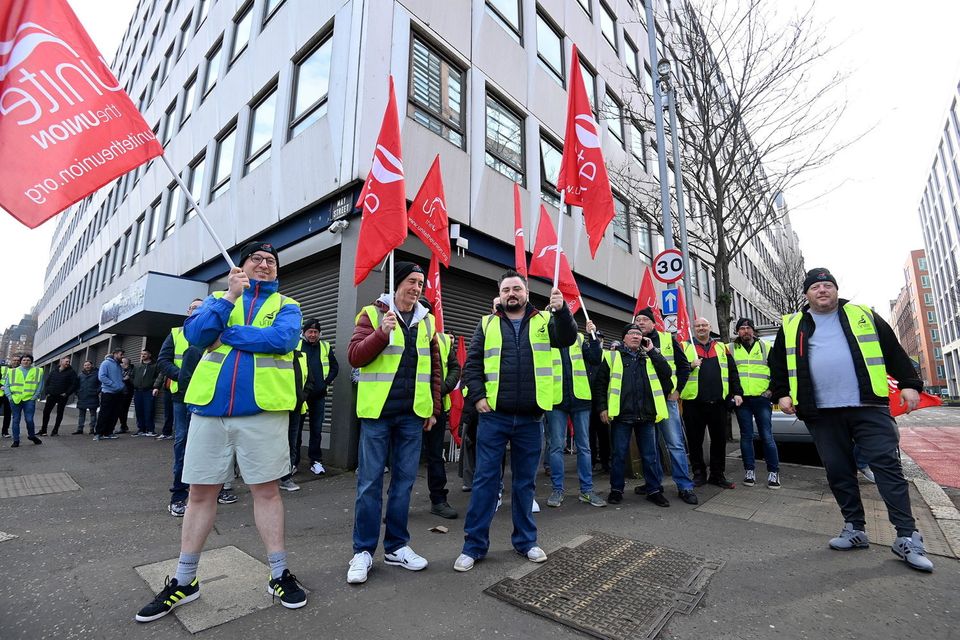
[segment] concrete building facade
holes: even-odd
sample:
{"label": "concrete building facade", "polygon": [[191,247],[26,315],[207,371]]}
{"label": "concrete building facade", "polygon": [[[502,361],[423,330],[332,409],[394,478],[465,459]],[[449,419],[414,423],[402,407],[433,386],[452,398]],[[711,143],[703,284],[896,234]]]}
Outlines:
{"label": "concrete building facade", "polygon": [[936,317],[931,279],[924,250],[911,251],[904,266],[905,283],[896,300],[891,301],[891,312],[892,324],[903,347],[913,360],[926,391],[938,395],[946,391],[946,385],[941,343],[941,331]]}

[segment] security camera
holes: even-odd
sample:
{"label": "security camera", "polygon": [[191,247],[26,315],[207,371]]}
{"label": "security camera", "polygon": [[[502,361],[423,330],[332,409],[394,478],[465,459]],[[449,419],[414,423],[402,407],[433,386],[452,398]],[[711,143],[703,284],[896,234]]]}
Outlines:
{"label": "security camera", "polygon": [[330,233],[335,234],[341,233],[346,230],[349,226],[349,221],[344,219],[340,219],[335,221],[331,223],[328,229]]}

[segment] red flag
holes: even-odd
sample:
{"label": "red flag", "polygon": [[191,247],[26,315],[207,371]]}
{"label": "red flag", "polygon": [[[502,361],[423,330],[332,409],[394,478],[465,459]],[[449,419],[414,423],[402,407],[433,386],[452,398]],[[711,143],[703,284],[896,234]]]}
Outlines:
{"label": "red flag", "polygon": [[691,323],[687,311],[684,294],[684,290],[682,284],[678,282],[677,321],[677,339],[683,342],[690,342],[690,327]]}
{"label": "red flag", "polygon": [[515,243],[515,270],[526,279],[528,275],[526,259],[525,242],[522,220],[520,185],[515,183],[514,191]]}
{"label": "red flag", "polygon": [[407,236],[407,211],[402,159],[400,130],[393,79],[390,75],[388,101],[373,157],[371,168],[356,206],[362,208],[362,218],[357,247],[354,281],[357,286],[366,278],[370,271],[384,260],[388,253],[403,243]]}
{"label": "red flag", "polygon": [[[462,442],[462,437],[460,433],[460,425],[464,403],[464,399],[462,386],[462,382],[458,382],[455,388],[450,394],[451,406],[449,414],[449,422],[448,427],[452,437],[457,446],[461,446]],[[457,359],[461,366],[461,370],[465,366],[466,360],[466,350],[464,336],[459,336],[457,340]]]}
{"label": "red flag", "polygon": [[[889,388],[890,408],[890,412],[893,418],[906,413],[906,406],[901,404],[901,394],[898,381],[888,375],[887,378]],[[919,392],[920,400],[917,410],[942,405],[942,399],[926,392]]]}
{"label": "red flag", "polygon": [[580,293],[567,259],[558,242],[554,227],[545,207],[541,204],[540,211],[540,218],[532,257],[529,268],[529,274],[547,278],[552,282],[555,269],[556,251],[560,250],[560,270],[558,286],[571,312],[575,313],[580,307]]}
{"label": "red flag", "polygon": [[588,235],[591,257],[595,256],[608,224],[613,220],[615,213],[610,183],[601,149],[599,128],[592,112],[581,73],[577,48],[574,44],[571,59],[571,70],[568,94],[567,117],[563,152],[558,181],[558,188],[565,191],[564,203],[582,207],[586,229]]}
{"label": "red flag", "polygon": [[432,312],[436,321],[436,331],[441,334],[444,330],[440,279],[438,255],[432,255],[424,288],[424,296],[431,304],[433,308]]}
{"label": "red flag", "polygon": [[0,1],[0,164],[4,176],[0,183],[0,206],[32,229],[111,181],[163,153],[163,149],[65,0],[31,1]]}
{"label": "red flag", "polygon": [[635,318],[639,311],[645,308],[651,308],[654,313],[655,326],[658,331],[664,331],[665,327],[661,311],[658,304],[658,297],[653,280],[652,273],[649,266],[646,265],[633,314]]}
{"label": "red flag", "polygon": [[441,261],[449,269],[451,250],[448,228],[449,224],[440,167],[440,158],[438,154],[427,174],[410,208],[408,215],[408,226]]}

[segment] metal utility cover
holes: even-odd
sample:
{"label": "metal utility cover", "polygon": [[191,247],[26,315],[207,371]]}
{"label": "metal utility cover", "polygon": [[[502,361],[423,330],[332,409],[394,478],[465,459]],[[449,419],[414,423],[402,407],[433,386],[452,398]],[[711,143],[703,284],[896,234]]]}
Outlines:
{"label": "metal utility cover", "polygon": [[489,587],[487,593],[509,603],[599,638],[612,639],[655,638],[675,613],[691,613],[702,599],[708,580],[723,567],[723,562],[709,560],[672,549],[594,531],[575,547],[564,547],[550,554],[549,562],[521,578],[507,578]]}
{"label": "metal utility cover", "polygon": [[0,478],[0,498],[8,498],[56,493],[81,490],[79,486],[68,473],[49,473],[47,474],[35,474]]}

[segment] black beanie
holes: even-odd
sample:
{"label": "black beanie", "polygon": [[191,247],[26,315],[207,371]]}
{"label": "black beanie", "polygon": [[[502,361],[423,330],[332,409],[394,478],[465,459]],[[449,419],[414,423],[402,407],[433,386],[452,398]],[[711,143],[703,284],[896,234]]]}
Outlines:
{"label": "black beanie", "polygon": [[393,283],[395,288],[402,282],[412,273],[417,273],[424,274],[423,270],[417,263],[401,261],[394,264],[394,281]]}
{"label": "black beanie", "polygon": [[274,257],[277,262],[277,266],[279,267],[279,260],[277,251],[272,244],[260,241],[254,241],[245,245],[241,250],[239,264],[241,267],[249,256],[258,251],[261,251],[269,253]]}
{"label": "black beanie", "polygon": [[803,283],[803,293],[805,293],[814,283],[827,281],[831,282],[838,287],[836,278],[832,275],[828,269],[824,268],[815,268],[808,271]]}
{"label": "black beanie", "polygon": [[754,323],[751,319],[747,318],[740,318],[737,322],[735,328],[737,330],[742,327],[746,326],[754,330],[756,330]]}
{"label": "black beanie", "polygon": [[634,330],[640,331],[642,334],[642,329],[638,325],[634,323],[628,323],[624,325],[621,334],[621,338],[624,338],[629,331]]}
{"label": "black beanie", "polygon": [[304,321],[302,327],[302,331],[304,332],[310,329],[315,329],[322,333],[321,325],[319,320],[315,318],[309,318]]}
{"label": "black beanie", "polygon": [[648,317],[651,321],[655,321],[654,313],[652,309],[648,307],[642,309],[635,314],[635,318],[639,316],[643,316]]}

